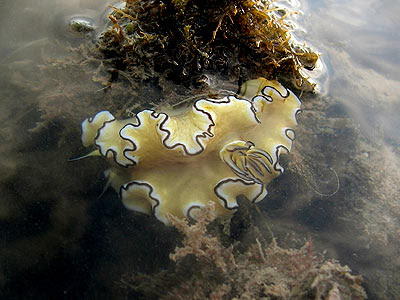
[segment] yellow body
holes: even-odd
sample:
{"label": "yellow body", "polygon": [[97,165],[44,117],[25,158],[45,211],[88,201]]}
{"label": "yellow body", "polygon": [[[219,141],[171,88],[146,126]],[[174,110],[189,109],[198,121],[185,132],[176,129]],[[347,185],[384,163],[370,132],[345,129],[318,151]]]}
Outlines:
{"label": "yellow body", "polygon": [[296,115],[300,108],[300,102],[296,96],[277,82],[261,78],[248,81],[243,85],[239,96],[230,96],[220,99],[203,99],[196,101],[187,112],[171,117],[166,114],[145,110],[128,120],[117,120],[108,112],[104,111],[97,114],[94,118],[85,120],[82,124],[82,140],[85,146],[95,145],[97,149],[90,155],[102,155],[110,160],[109,180],[112,187],[119,192],[125,206],[130,209],[149,214],[154,214],[158,219],[167,224],[166,213],[181,217],[193,217],[191,211],[204,205],[211,200],[215,202],[216,213],[220,215],[229,214],[237,208],[236,196],[243,195],[253,202],[261,201],[267,194],[266,185],[283,171],[278,162],[279,156],[282,152],[289,152],[294,138],[293,128],[297,125]]}

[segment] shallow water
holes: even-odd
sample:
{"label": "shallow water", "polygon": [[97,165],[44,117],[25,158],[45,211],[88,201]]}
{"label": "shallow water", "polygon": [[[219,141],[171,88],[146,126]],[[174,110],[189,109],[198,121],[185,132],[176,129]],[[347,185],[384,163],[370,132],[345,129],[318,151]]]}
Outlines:
{"label": "shallow water", "polygon": [[[105,15],[106,5],[93,0],[69,1],[42,1],[35,3],[21,1],[0,1],[1,30],[0,63],[0,151],[3,157],[0,164],[0,296],[5,299],[97,299],[120,298],[122,294],[116,283],[122,274],[131,271],[154,271],[169,264],[168,253],[176,246],[166,237],[173,238],[174,232],[155,221],[128,211],[123,207],[114,192],[110,190],[97,200],[105,181],[101,173],[105,166],[99,159],[87,160],[77,163],[68,163],[67,159],[80,153],[79,121],[112,104],[114,92],[105,93],[91,78],[98,65],[68,65],[50,70],[44,67],[49,58],[61,58],[67,54],[66,46],[93,39],[106,23]],[[305,39],[321,53],[326,70],[325,75],[319,78],[321,94],[314,96],[306,95],[293,155],[286,163],[286,173],[269,186],[270,197],[259,205],[267,222],[282,244],[291,245],[287,235],[300,242],[310,234],[316,252],[326,251],[326,256],[337,259],[365,278],[364,286],[371,299],[396,299],[400,293],[400,199],[399,122],[400,104],[400,37],[398,33],[400,7],[396,0],[310,1],[291,2],[303,12],[297,21],[305,31],[297,37]],[[82,15],[92,18],[98,32],[84,36],[69,31],[65,24],[69,17]],[[157,101],[158,90],[146,95]],[[339,179],[339,189],[336,193],[336,174]]]}

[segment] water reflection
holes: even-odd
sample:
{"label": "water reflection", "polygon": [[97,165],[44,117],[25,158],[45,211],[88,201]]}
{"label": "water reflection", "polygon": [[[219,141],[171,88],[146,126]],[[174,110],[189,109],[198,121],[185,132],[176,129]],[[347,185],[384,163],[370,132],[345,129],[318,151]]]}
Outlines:
{"label": "water reflection", "polygon": [[[327,63],[330,74],[329,91],[324,100],[330,113],[326,115],[325,126],[332,126],[340,140],[338,142],[339,147],[331,148],[335,152],[331,158],[326,161],[330,166],[337,166],[336,170],[341,176],[341,189],[347,202],[339,216],[343,225],[349,228],[339,230],[330,237],[334,240],[336,234],[341,233],[335,249],[343,254],[340,259],[357,268],[367,281],[367,289],[373,299],[395,299],[400,291],[396,288],[398,281],[392,277],[399,266],[398,253],[400,206],[399,200],[400,190],[397,183],[400,179],[399,166],[400,122],[397,116],[400,110],[400,87],[399,83],[400,39],[396,31],[399,21],[398,15],[400,11],[397,1],[333,1],[311,1],[310,10],[305,13],[309,16],[308,38],[319,47]],[[340,125],[342,129],[351,130],[341,136],[338,125],[346,118],[354,125]],[[332,202],[331,210],[341,205]],[[349,239],[356,239],[358,245],[353,244]],[[352,222],[347,218],[353,218],[357,221]],[[326,125],[333,121],[337,124]],[[347,245],[339,248],[338,244]],[[385,260],[391,261],[386,265]]]}
{"label": "water reflection", "polygon": [[[67,159],[77,153],[79,145],[79,122],[110,104],[117,89],[106,94],[99,90],[100,73],[95,75],[99,82],[94,82],[92,76],[100,68],[98,64],[65,65],[55,69],[43,68],[50,59],[62,58],[69,54],[68,46],[91,41],[93,36],[74,34],[69,27],[73,18],[87,18],[87,25],[99,33],[108,21],[104,17],[107,4],[96,1],[0,1],[1,29],[0,68],[0,153],[3,158],[0,163],[0,286],[2,298],[86,298],[90,299],[119,298],[120,294],[113,282],[130,269],[153,270],[168,263],[168,252],[175,246],[163,239],[161,233],[173,234],[158,223],[142,225],[146,217],[129,214],[111,191],[97,200],[105,181],[98,171],[103,167],[99,161],[87,161],[83,164],[68,164]],[[277,236],[283,237],[293,232],[300,237],[310,232],[317,250],[328,249],[328,256],[341,260],[366,278],[366,287],[372,298],[393,299],[399,294],[399,267],[400,215],[399,190],[400,100],[400,39],[398,33],[400,7],[395,0],[311,1],[300,3],[304,19],[304,36],[321,51],[329,73],[322,97],[304,97],[303,125],[294,147],[298,154],[289,160],[288,173],[270,186],[271,197],[261,207]],[[336,179],[328,169],[333,168],[340,178],[340,190],[330,197],[320,196],[335,191]],[[141,251],[143,247],[154,251]]]}
{"label": "water reflection", "polygon": [[395,2],[359,1],[344,2],[340,1],[325,1],[324,7],[312,13],[310,19],[311,24],[324,24],[324,26],[311,26],[310,37],[315,43],[319,42],[332,65],[330,70],[332,73],[330,94],[343,103],[361,125],[361,129],[367,134],[390,136],[399,142],[399,136],[393,133],[393,128],[399,128],[400,124],[393,116],[394,112],[398,111],[400,100],[400,87],[397,82],[400,75],[398,64],[400,57],[400,40],[395,30],[398,19],[394,17],[399,10]]}

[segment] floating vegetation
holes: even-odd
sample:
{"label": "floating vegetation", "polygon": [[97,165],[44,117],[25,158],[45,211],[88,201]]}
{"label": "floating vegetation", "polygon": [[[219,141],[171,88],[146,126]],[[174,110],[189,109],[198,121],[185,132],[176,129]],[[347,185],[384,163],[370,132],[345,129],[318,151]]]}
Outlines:
{"label": "floating vegetation", "polygon": [[278,79],[283,83],[293,88],[304,90],[314,90],[315,84],[308,80],[305,70],[314,70],[320,56],[308,47],[297,42],[292,36],[291,26],[286,22],[287,16],[297,13],[284,8],[279,8],[274,1],[266,0],[224,0],[212,0],[208,1],[194,0],[140,1],[126,0],[125,6],[113,7],[113,11],[109,16],[112,25],[102,35],[99,42],[99,49],[115,68],[136,79],[144,80],[163,76],[177,83],[182,83],[187,86],[192,85],[199,74],[212,71],[228,76],[232,79],[246,80],[259,77],[264,77],[270,80]]}

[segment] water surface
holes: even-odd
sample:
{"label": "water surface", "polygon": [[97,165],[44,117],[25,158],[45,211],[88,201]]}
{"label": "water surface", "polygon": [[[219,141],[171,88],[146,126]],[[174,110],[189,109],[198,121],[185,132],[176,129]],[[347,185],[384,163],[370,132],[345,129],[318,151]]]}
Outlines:
{"label": "water surface", "polygon": [[[0,62],[0,153],[3,157],[0,164],[0,295],[5,299],[120,299],[122,294],[117,283],[122,274],[131,271],[154,271],[169,264],[168,254],[175,246],[171,241],[174,233],[163,225],[125,209],[111,189],[98,199],[105,182],[102,173],[106,165],[97,159],[68,164],[67,159],[81,152],[79,132],[80,121],[98,111],[124,101],[117,97],[118,89],[107,92],[102,91],[100,72],[93,77],[99,63],[87,64],[71,63],[49,68],[49,60],[63,59],[69,54],[67,47],[93,40],[106,24],[106,4],[92,0],[70,1],[41,1],[36,3],[19,1],[0,1],[1,30]],[[326,72],[318,79],[321,93],[313,96],[304,95],[304,106],[293,154],[286,162],[286,173],[270,185],[268,198],[261,203],[262,216],[284,245],[289,235],[302,242],[308,234],[313,240],[315,250],[348,265],[365,279],[365,287],[371,299],[396,299],[400,293],[400,261],[399,257],[400,225],[399,155],[400,131],[400,37],[398,32],[400,7],[396,0],[381,1],[375,0],[362,1],[306,0],[290,2],[304,13],[297,18],[303,31],[297,38],[306,40],[321,53]],[[96,26],[95,33],[84,36],[70,32],[66,24],[69,17],[90,17]],[[145,95],[156,100],[159,90]],[[336,185],[336,173],[339,179],[339,191]],[[127,97],[144,97],[140,94]]]}

